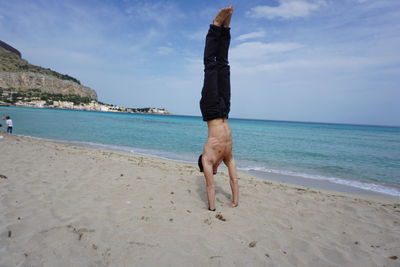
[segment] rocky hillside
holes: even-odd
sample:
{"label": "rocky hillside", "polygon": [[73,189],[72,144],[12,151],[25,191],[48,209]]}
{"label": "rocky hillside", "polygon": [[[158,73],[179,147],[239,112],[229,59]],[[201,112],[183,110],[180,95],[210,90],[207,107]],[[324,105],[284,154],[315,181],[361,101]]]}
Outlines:
{"label": "rocky hillside", "polygon": [[46,93],[68,95],[77,95],[81,97],[88,97],[93,100],[97,100],[97,95],[95,91],[88,87],[81,85],[78,80],[68,75],[61,74],[52,70],[33,65],[21,58],[16,54],[0,47],[0,87],[6,89],[13,88],[34,89],[38,89]]}

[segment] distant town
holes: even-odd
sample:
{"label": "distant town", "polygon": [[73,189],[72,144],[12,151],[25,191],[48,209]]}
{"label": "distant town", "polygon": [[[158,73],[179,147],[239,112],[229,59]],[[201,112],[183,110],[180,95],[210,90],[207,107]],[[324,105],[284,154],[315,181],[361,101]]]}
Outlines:
{"label": "distant town", "polygon": [[50,108],[106,112],[143,113],[168,115],[170,114],[166,109],[149,107],[143,108],[134,108],[120,107],[115,105],[103,103],[97,100],[97,95],[96,91],[81,84],[79,80],[66,74],[62,74],[47,68],[34,65],[23,59],[20,51],[6,43],[0,40],[0,106],[17,106],[41,108]]}
{"label": "distant town", "polygon": [[93,100],[87,97],[82,97],[78,95],[69,95],[46,93],[38,89],[19,89],[1,88],[0,86],[0,106],[20,106],[25,107],[48,108],[79,110],[92,111],[110,112],[133,113],[142,113],[166,115],[170,115],[167,109],[161,108],[148,107],[146,108],[132,108],[122,107],[115,105],[108,104]]}

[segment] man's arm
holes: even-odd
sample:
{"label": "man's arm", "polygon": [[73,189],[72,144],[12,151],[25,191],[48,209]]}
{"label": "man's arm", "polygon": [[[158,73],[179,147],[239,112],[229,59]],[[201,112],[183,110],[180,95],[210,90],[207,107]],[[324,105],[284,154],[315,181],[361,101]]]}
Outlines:
{"label": "man's arm", "polygon": [[224,162],[228,169],[230,181],[230,184],[232,192],[232,201],[231,206],[234,207],[238,206],[239,200],[239,193],[238,182],[236,166],[233,156],[232,156],[225,160],[224,161]]}
{"label": "man's arm", "polygon": [[206,181],[206,185],[208,200],[208,205],[209,210],[214,211],[215,209],[215,187],[213,175],[213,165],[211,160],[207,157],[206,153],[203,153],[202,162],[203,166],[203,170]]}

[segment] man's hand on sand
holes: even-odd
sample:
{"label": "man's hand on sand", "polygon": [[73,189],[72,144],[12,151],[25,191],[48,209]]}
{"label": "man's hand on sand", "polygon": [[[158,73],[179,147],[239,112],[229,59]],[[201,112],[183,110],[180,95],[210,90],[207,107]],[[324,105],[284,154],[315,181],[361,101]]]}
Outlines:
{"label": "man's hand on sand", "polygon": [[230,202],[227,204],[231,207],[237,207],[238,205],[238,203],[235,204],[234,202]]}

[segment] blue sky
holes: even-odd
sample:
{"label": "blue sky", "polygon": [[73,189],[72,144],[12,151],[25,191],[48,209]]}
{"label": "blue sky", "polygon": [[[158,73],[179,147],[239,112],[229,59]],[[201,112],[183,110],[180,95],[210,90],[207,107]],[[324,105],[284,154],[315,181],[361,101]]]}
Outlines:
{"label": "blue sky", "polygon": [[76,77],[85,85],[96,90],[100,101],[127,107],[163,107],[175,114],[200,115],[199,102],[203,76],[202,56],[205,35],[209,24],[218,9],[228,5],[235,5],[235,11],[232,23],[232,38],[230,56],[232,87],[232,104],[231,117],[265,119],[391,125],[400,125],[400,0],[214,0],[194,1],[184,0],[156,1],[116,0],[100,1],[0,0],[0,39],[20,50],[24,58],[33,64],[49,68]]}

